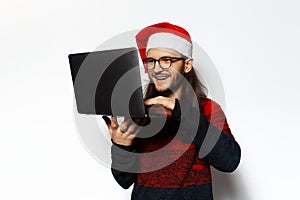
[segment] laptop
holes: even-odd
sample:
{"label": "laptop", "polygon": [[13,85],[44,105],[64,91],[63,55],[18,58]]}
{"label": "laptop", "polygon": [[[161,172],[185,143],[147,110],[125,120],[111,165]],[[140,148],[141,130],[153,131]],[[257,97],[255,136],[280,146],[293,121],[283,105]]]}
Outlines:
{"label": "laptop", "polygon": [[134,46],[133,47],[125,48],[90,52],[70,54],[68,57],[70,66],[78,114],[93,114],[100,115],[121,116],[144,117],[147,115],[144,103],[142,86],[139,65],[139,59],[137,50]]}

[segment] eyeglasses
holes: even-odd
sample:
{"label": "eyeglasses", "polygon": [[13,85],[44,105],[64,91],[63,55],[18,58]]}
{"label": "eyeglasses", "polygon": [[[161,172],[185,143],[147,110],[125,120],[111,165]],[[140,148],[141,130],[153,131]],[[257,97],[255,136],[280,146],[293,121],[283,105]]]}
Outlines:
{"label": "eyeglasses", "polygon": [[156,62],[158,62],[159,66],[163,69],[165,70],[170,68],[173,62],[176,62],[180,60],[185,60],[185,58],[181,58],[165,56],[158,59],[151,58],[147,58],[142,60],[143,62],[144,68],[148,70],[153,70],[155,67]]}

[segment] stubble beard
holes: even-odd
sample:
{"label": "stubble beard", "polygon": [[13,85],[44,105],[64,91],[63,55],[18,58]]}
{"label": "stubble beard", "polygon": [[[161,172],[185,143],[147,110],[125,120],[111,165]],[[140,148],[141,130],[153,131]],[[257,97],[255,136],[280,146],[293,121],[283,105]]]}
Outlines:
{"label": "stubble beard", "polygon": [[151,81],[154,85],[157,92],[156,92],[158,97],[159,96],[169,97],[174,95],[174,91],[175,92],[180,89],[182,82],[183,77],[184,79],[184,62],[183,64],[180,71],[180,75],[181,76],[177,75],[178,78],[175,83],[170,85],[170,88],[167,88],[162,90],[158,90],[152,79],[149,77]]}

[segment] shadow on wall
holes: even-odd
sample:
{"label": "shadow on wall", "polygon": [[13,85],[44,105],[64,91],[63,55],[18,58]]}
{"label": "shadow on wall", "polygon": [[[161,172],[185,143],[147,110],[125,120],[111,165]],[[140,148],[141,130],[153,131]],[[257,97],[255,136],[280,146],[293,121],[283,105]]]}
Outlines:
{"label": "shadow on wall", "polygon": [[213,168],[211,168],[213,184],[213,189],[214,199],[217,200],[251,200],[248,193],[247,189],[242,176],[241,173],[237,172],[231,173],[226,173],[220,172],[216,170]]}

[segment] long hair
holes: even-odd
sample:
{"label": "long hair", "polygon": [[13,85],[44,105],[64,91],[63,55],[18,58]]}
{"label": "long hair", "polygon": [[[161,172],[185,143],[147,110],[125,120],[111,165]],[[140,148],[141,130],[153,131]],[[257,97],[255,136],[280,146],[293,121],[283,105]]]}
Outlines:
{"label": "long hair", "polygon": [[[196,95],[198,103],[199,104],[201,110],[201,103],[202,99],[207,97],[207,93],[208,91],[204,84],[201,82],[194,68],[193,68],[187,73],[184,72],[182,66],[182,74],[183,76],[187,81],[190,85],[191,87],[188,87],[188,86],[184,84],[182,90],[182,96],[183,98],[192,100],[193,96],[193,92]],[[161,94],[157,91],[153,82],[150,82],[147,86],[146,88],[145,95],[144,99],[147,99],[155,97]],[[193,91],[190,91],[190,88],[192,88]]]}

